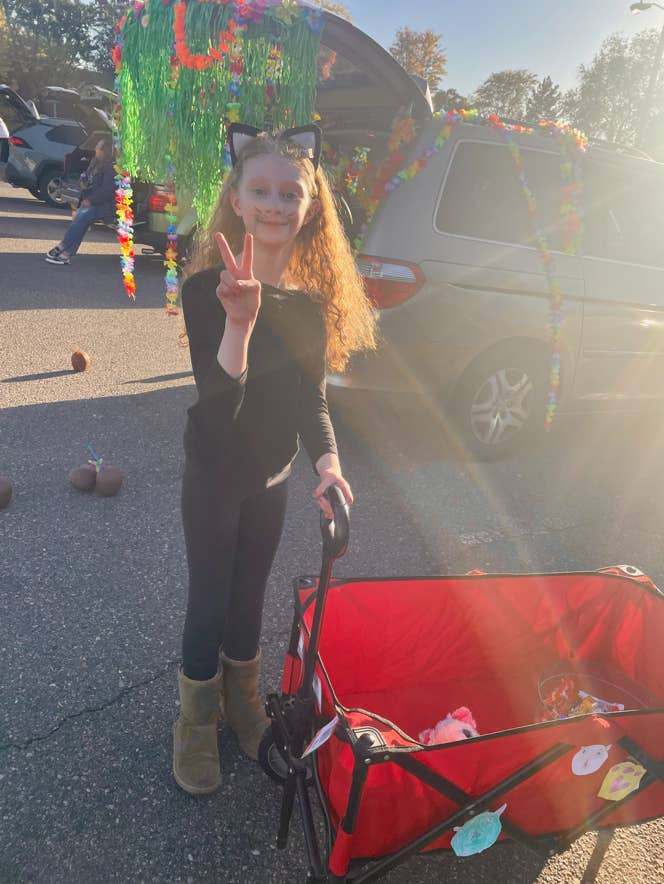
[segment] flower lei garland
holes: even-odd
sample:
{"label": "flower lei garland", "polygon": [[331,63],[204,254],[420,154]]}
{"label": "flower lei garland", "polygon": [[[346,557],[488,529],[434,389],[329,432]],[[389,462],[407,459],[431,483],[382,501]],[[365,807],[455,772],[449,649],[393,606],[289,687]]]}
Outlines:
{"label": "flower lei garland", "polygon": [[[366,214],[362,232],[354,244],[359,252],[364,231],[375,214],[376,209],[383,197],[399,188],[403,183],[416,177],[429,163],[430,159],[444,147],[458,122],[470,122],[483,124],[500,131],[511,153],[535,231],[537,246],[545,271],[550,299],[549,329],[552,345],[549,391],[545,415],[545,430],[550,431],[557,406],[560,381],[562,327],[562,291],[555,275],[553,259],[546,240],[539,226],[535,198],[525,178],[519,147],[512,138],[512,134],[534,134],[535,130],[526,126],[506,124],[496,115],[481,114],[476,110],[454,110],[436,115],[444,121],[433,143],[406,166],[404,148],[413,141],[417,133],[412,118],[399,117],[395,122],[388,143],[389,154],[377,170],[366,164],[360,174],[360,187],[358,196]],[[563,251],[568,254],[578,254],[581,248],[582,224],[578,204],[581,192],[581,182],[575,157],[584,152],[587,140],[584,135],[566,124],[542,121],[539,125],[543,132],[552,136],[559,144],[563,157],[561,165],[561,206]]]}
{"label": "flower lei garland", "polygon": [[323,150],[323,162],[325,167],[332,179],[334,189],[339,191],[344,190],[351,195],[356,196],[358,192],[360,177],[368,162],[369,152],[368,148],[356,147],[351,157],[341,155],[338,150],[325,143]]}

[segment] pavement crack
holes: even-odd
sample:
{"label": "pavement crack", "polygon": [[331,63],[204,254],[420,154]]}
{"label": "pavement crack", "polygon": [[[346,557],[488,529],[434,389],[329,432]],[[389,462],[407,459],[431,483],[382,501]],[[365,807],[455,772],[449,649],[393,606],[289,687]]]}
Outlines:
{"label": "pavement crack", "polygon": [[175,664],[181,663],[179,659],[169,660],[156,674],[123,688],[114,696],[110,699],[97,705],[90,705],[69,714],[64,717],[45,733],[31,736],[22,741],[0,743],[0,752],[16,749],[25,750],[33,745],[47,741],[64,726],[73,721],[84,716],[104,711],[116,704],[132,692],[155,682],[165,674]]}

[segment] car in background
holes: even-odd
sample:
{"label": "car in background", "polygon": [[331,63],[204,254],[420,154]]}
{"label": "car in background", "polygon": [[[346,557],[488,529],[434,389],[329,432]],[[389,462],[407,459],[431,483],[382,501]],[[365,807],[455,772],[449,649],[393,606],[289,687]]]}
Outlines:
{"label": "car in background", "polygon": [[[329,377],[330,387],[420,395],[460,433],[466,448],[484,460],[506,455],[537,436],[544,424],[552,361],[550,292],[531,217],[510,149],[499,130],[471,122],[458,122],[449,138],[418,175],[382,199],[363,240],[357,262],[379,316],[382,345],[376,353],[353,359],[346,375]],[[564,249],[560,150],[551,136],[513,133],[529,188],[534,194],[539,224],[546,237],[563,299],[558,412],[616,412],[660,411],[664,405],[664,166],[635,150],[590,142],[581,160],[582,195],[578,207],[584,224],[583,253],[569,255]],[[433,144],[442,122],[432,119],[412,145],[404,162],[407,166]]]}
{"label": "car in background", "polygon": [[[60,193],[65,155],[86,140],[92,131],[102,131],[106,136],[111,134],[110,117],[106,109],[96,106],[107,100],[106,90],[97,95],[96,88],[88,91],[86,98],[79,92],[58,87],[47,87],[37,97],[36,103],[26,101],[8,86],[0,85],[0,115],[5,121],[10,132],[9,149],[5,170],[5,179],[13,186],[27,189],[34,196],[52,206],[68,208],[69,204]],[[44,116],[41,109],[51,108],[68,113],[67,117]]]}

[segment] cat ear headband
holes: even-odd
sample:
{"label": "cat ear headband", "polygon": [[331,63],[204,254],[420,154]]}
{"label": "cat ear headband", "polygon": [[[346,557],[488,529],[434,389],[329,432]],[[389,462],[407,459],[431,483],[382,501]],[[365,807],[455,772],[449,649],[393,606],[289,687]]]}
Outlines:
{"label": "cat ear headband", "polygon": [[[296,127],[285,130],[276,136],[281,141],[291,141],[303,149],[312,161],[315,169],[319,166],[322,144],[322,130],[317,126],[312,124],[306,126]],[[264,131],[255,127],[241,123],[232,123],[227,129],[232,166],[236,165],[238,157],[242,149],[251,139],[256,137]]]}

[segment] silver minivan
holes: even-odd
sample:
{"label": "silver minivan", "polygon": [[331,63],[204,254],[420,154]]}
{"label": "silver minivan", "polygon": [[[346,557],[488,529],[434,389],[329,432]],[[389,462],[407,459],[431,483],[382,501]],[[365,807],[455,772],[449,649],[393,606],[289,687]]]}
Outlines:
{"label": "silver minivan", "polygon": [[[468,446],[480,457],[498,457],[514,449],[543,425],[550,371],[549,289],[532,222],[509,148],[497,130],[466,121],[456,126],[451,137],[421,173],[384,198],[362,242],[359,264],[379,313],[383,342],[377,354],[353,360],[348,374],[328,378],[333,387],[416,393],[431,397],[462,433]],[[561,153],[552,139],[545,135],[516,135],[528,184],[535,196],[540,227],[546,235],[563,297],[560,412],[579,410],[632,411],[664,404],[664,165],[616,148],[591,144],[581,160],[583,253],[575,256],[561,252]],[[429,122],[411,149],[408,162],[433,142],[442,122]]]}

